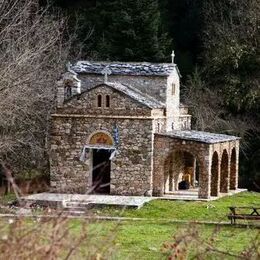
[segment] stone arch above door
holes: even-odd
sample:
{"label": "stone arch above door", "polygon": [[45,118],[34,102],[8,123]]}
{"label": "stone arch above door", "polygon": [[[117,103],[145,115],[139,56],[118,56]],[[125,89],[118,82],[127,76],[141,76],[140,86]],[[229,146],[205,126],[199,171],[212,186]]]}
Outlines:
{"label": "stone arch above door", "polygon": [[104,130],[100,130],[96,131],[89,136],[87,144],[88,143],[89,145],[106,146],[114,146],[114,142],[113,138],[109,132]]}

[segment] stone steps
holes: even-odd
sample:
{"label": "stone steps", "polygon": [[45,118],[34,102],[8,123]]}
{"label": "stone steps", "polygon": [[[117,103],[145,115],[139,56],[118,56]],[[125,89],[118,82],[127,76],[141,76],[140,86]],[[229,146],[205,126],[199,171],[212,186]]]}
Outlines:
{"label": "stone steps", "polygon": [[63,210],[70,215],[77,216],[81,216],[86,214],[86,210],[88,209],[90,205],[90,201],[66,201],[64,202],[63,203]]}

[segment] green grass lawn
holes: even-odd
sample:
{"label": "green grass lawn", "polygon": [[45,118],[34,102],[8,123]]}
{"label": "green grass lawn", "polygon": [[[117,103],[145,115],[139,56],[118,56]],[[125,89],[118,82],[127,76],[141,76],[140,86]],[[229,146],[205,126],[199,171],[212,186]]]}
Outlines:
{"label": "green grass lawn", "polygon": [[[246,249],[250,248],[254,242],[259,242],[259,229],[249,228],[241,228],[232,226],[204,225],[169,223],[155,220],[163,219],[196,220],[216,221],[227,220],[226,216],[229,212],[228,206],[260,206],[260,193],[244,192],[233,196],[222,198],[216,201],[208,202],[193,202],[177,201],[155,200],[147,204],[142,208],[138,210],[128,209],[124,211],[109,207],[98,209],[93,209],[94,213],[101,215],[121,216],[130,217],[137,217],[147,219],[140,221],[125,221],[121,222],[109,221],[98,221],[88,223],[84,220],[69,220],[69,224],[72,228],[72,232],[77,235],[87,232],[87,239],[80,247],[77,251],[77,256],[71,259],[99,259],[93,258],[93,254],[98,253],[105,259],[126,260],[124,259],[134,260],[145,259],[149,260],[156,259],[168,259],[169,253],[174,250],[187,250],[185,258],[190,259],[194,258],[199,252],[201,255],[201,259],[236,259],[231,255],[239,255]],[[87,231],[82,231],[83,222],[87,225]],[[251,253],[256,251],[255,247],[247,251]],[[6,203],[9,198],[3,198],[2,202]],[[179,247],[172,247],[179,241]],[[39,225],[36,221],[29,225]],[[3,224],[6,226],[6,220],[2,219]],[[28,225],[28,220],[26,220],[24,225]],[[221,251],[230,255],[220,253]]]}
{"label": "green grass lawn", "polygon": [[145,205],[140,209],[131,209],[119,210],[111,207],[107,207],[100,209],[93,210],[95,214],[100,215],[120,216],[127,217],[151,218],[162,219],[174,219],[196,221],[194,220],[215,221],[227,221],[227,214],[229,214],[229,206],[256,206],[260,207],[260,193],[252,192],[243,192],[233,196],[229,196],[219,199],[215,201],[206,202],[194,201],[180,201],[158,200],[154,200],[150,202]]}
{"label": "green grass lawn", "polygon": [[[192,238],[186,246],[189,260],[199,252],[203,252],[205,259],[236,259],[227,255],[205,250],[207,246],[211,247],[215,250],[226,252],[230,254],[239,255],[246,248],[250,247],[252,240],[254,240],[259,230],[255,229],[245,229],[229,227],[220,227],[216,228],[211,226],[202,225],[190,227],[182,224],[160,224],[145,222],[126,222],[118,224],[114,222],[101,222],[90,224],[89,234],[91,238],[93,235],[92,243],[99,246],[97,250],[110,259],[128,259],[134,260],[145,259],[149,260],[156,259],[167,259],[169,255],[168,251],[163,250],[165,242],[171,242],[172,245],[182,234],[191,234]],[[193,232],[198,234],[193,238]],[[173,239],[174,235],[178,237]],[[183,242],[180,247],[183,247]]]}

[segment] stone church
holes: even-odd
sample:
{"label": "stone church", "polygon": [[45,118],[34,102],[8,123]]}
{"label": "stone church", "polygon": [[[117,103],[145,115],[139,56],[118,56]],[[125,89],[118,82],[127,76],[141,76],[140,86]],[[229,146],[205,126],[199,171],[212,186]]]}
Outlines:
{"label": "stone church", "polygon": [[96,62],[80,61],[73,65],[68,65],[68,69],[61,77],[57,84],[57,106],[51,118],[50,145],[51,186],[53,191],[67,193],[94,193],[124,195],[163,196],[167,194],[173,194],[180,189],[193,189],[197,191],[199,198],[208,198],[237,189],[238,176],[239,138],[232,136],[191,130],[191,116],[188,111],[188,107],[180,102],[180,73],[177,66],[174,62],[165,64],[105,62]]}

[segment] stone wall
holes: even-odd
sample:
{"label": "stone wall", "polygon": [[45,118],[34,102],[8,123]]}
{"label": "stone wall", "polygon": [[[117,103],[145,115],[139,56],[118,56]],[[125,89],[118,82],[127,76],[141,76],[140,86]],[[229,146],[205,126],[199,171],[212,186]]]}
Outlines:
{"label": "stone wall", "polygon": [[149,194],[152,188],[151,177],[152,171],[151,167],[152,157],[152,124],[151,120],[137,119],[119,119],[115,117],[98,119],[81,117],[73,118],[54,116],[52,119],[52,125],[50,141],[51,149],[51,185],[56,191],[85,193],[89,192],[92,185],[91,181],[92,175],[91,166],[92,160],[91,156],[85,163],[79,161],[79,157],[83,146],[87,144],[89,136],[100,129],[104,130],[113,135],[113,128],[116,123],[119,130],[120,143],[118,149],[118,153],[111,163],[111,184],[110,186],[111,194],[132,195],[142,195]]}
{"label": "stone wall", "polygon": [[[97,116],[104,115],[130,116],[151,116],[151,109],[142,104],[115,90],[105,85],[100,86],[95,88],[80,95],[72,97],[71,99],[67,100],[61,108],[57,108],[57,113],[74,114],[80,114]],[[102,107],[98,107],[97,103],[97,99],[98,95],[102,95],[103,103]],[[107,94],[110,98],[110,107],[106,109],[104,102]]]}
{"label": "stone wall", "polygon": [[[88,143],[89,138],[92,134],[101,130],[105,131],[113,136],[113,131],[115,124],[118,128],[120,142],[118,148],[118,153],[111,163],[111,175],[110,194],[133,195],[147,195],[151,194],[152,188],[152,169],[153,121],[151,117],[151,110],[139,103],[108,87],[101,86],[72,99],[64,104],[62,108],[57,109],[56,114],[52,116],[52,124],[50,134],[50,154],[51,176],[51,186],[56,191],[62,192],[85,193],[91,191],[92,181],[92,163],[91,152],[88,159],[84,162],[79,161],[80,154],[84,145]],[[100,93],[111,96],[111,108],[96,108],[96,96]]]}

